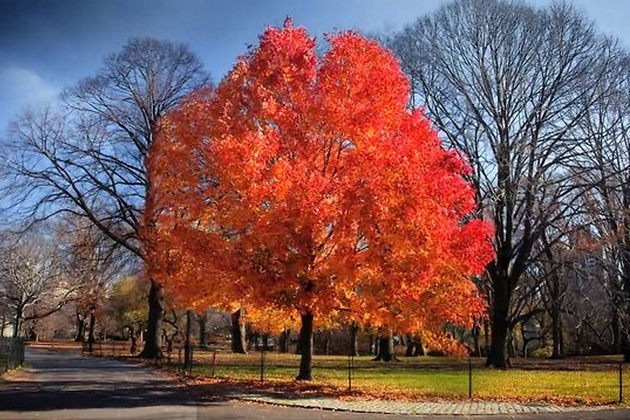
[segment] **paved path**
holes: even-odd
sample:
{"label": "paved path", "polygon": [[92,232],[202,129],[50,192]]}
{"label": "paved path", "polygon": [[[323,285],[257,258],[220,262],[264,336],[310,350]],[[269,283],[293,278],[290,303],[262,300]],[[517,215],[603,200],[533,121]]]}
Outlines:
{"label": "paved path", "polygon": [[266,397],[258,395],[243,395],[240,399],[266,403],[299,407],[349,411],[353,412],[416,415],[457,415],[461,416],[494,415],[501,414],[505,415],[534,414],[548,415],[552,413],[567,413],[576,412],[585,413],[595,411],[601,411],[602,407],[563,407],[546,404],[523,404],[503,402],[461,402],[451,401],[429,402],[366,401],[343,401],[332,399],[308,399],[304,398],[294,399],[287,399],[280,396],[274,397]]}
{"label": "paved path", "polygon": [[27,351],[27,368],[0,381],[0,419],[120,419],[371,419],[437,418],[441,420],[472,418],[476,420],[523,419],[563,419],[599,419],[618,420],[630,418],[630,410],[603,410],[595,408],[571,408],[540,404],[526,404],[467,402],[441,402],[413,403],[390,401],[341,401],[331,398],[297,398],[283,394],[244,391],[219,385],[186,386],[174,379],[148,368],[107,359],[85,357],[75,352],[32,350]]}

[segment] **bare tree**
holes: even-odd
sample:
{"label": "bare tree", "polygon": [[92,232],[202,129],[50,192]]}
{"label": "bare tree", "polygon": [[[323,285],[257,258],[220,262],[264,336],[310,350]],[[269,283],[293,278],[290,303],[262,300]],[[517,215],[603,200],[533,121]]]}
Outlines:
{"label": "bare tree", "polygon": [[630,57],[626,57],[619,63],[620,75],[608,80],[611,93],[603,97],[589,108],[586,118],[580,123],[587,140],[581,144],[582,153],[573,170],[579,183],[584,186],[585,192],[582,198],[582,204],[587,222],[591,228],[591,233],[600,246],[596,261],[604,268],[604,283],[610,293],[614,308],[613,326],[617,340],[626,362],[630,361],[630,270]]}
{"label": "bare tree", "polygon": [[41,234],[27,233],[18,238],[4,237],[0,249],[0,299],[11,312],[13,325],[13,336],[18,337],[22,322],[44,318],[61,309],[66,303],[75,298],[79,285],[74,279],[64,276],[61,267],[61,257],[57,249],[49,238]]}
{"label": "bare tree", "polygon": [[[8,182],[5,192],[10,195],[12,204],[19,203],[23,216],[35,221],[48,218],[60,212],[71,212],[87,219],[116,243],[138,258],[144,258],[138,234],[139,221],[148,185],[145,167],[145,158],[160,116],[175,105],[190,92],[207,85],[209,81],[198,58],[184,45],[152,39],[132,39],[119,52],[108,57],[95,77],[85,79],[62,94],[65,109],[59,114],[47,108],[39,113],[27,112],[12,127],[12,142],[6,145]],[[151,281],[149,297],[149,323],[143,357],[151,358],[160,356],[159,338],[162,310],[162,290],[158,283]]]}
{"label": "bare tree", "polygon": [[568,281],[573,268],[571,254],[573,244],[569,241],[558,240],[554,241],[550,238],[554,233],[567,239],[564,235],[564,231],[550,233],[547,228],[542,234],[540,240],[537,245],[539,257],[534,260],[539,270],[542,287],[541,296],[542,303],[551,320],[552,350],[551,358],[558,359],[564,357],[563,322],[563,311],[567,295]]}
{"label": "bare tree", "polygon": [[128,261],[129,253],[118,246],[101,230],[84,218],[69,216],[62,219],[57,225],[55,231],[55,238],[62,254],[62,269],[66,276],[73,278],[78,283],[79,293],[75,301],[75,312],[77,332],[75,341],[83,341],[86,323],[91,327],[88,336],[90,345],[94,340],[94,326],[96,313],[101,309],[106,298],[106,294],[115,280],[120,278],[129,271],[138,271],[133,262]]}
{"label": "bare tree", "polygon": [[492,332],[492,340],[487,365],[506,367],[506,339],[510,322],[509,310],[514,291],[527,268],[532,249],[546,227],[561,213],[561,201],[575,187],[569,182],[565,163],[571,160],[576,142],[583,140],[577,127],[591,105],[608,92],[600,88],[602,79],[615,69],[618,48],[614,42],[598,34],[591,23],[572,7],[564,3],[556,3],[539,11],[520,2],[505,0],[457,0],[439,9],[435,14],[419,20],[389,41],[411,79],[416,100],[424,104],[427,113],[444,136],[447,144],[465,153],[473,169],[471,179],[477,188],[481,212],[493,221],[496,229],[494,240],[496,258],[488,267]]}

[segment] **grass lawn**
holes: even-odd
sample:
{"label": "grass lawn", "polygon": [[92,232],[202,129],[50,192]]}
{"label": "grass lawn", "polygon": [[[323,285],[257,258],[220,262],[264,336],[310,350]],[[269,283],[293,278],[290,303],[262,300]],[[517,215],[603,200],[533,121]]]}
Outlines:
{"label": "grass lawn", "polygon": [[[585,366],[579,363],[571,365],[563,361],[556,370],[553,364],[547,364],[541,369],[533,369],[530,365],[504,370],[484,368],[482,359],[475,359],[473,363],[472,382],[473,398],[485,399],[529,401],[548,401],[567,404],[615,404],[619,397],[619,377],[618,366],[611,363]],[[370,357],[356,357],[352,374],[352,389],[378,398],[393,398],[420,399],[429,397],[468,398],[469,376],[467,360],[447,358],[424,357],[411,359],[403,358],[397,363],[372,362]],[[259,381],[261,373],[261,352],[244,355],[217,353],[213,366],[212,353],[196,352],[193,374],[205,377],[213,376],[233,380]],[[348,389],[348,358],[341,356],[314,356],[314,384],[342,391]],[[291,387],[298,370],[300,356],[289,354],[266,353],[265,358],[264,379],[267,384],[279,387]],[[624,393],[630,400],[630,368],[624,370]]]}

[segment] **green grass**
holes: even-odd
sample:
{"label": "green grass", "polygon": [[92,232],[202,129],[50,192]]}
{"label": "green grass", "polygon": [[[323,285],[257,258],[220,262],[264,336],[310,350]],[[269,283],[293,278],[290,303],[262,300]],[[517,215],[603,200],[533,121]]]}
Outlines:
{"label": "green grass", "polygon": [[[614,364],[579,370],[568,370],[566,362],[558,367],[563,370],[555,370],[553,365],[546,365],[544,369],[519,369],[497,370],[482,367],[483,360],[474,360],[472,375],[473,397],[481,399],[532,401],[551,401],[572,404],[614,404],[619,398],[619,374]],[[421,398],[426,397],[468,398],[468,360],[445,358],[422,357],[393,363],[372,362],[369,357],[354,358],[354,368],[352,372],[352,389],[381,397]],[[261,372],[260,365],[260,353],[241,355],[217,353],[214,367],[215,377],[237,380],[259,380]],[[348,386],[348,358],[341,356],[314,356],[314,384],[345,390]],[[269,353],[265,355],[264,381],[282,383],[289,387],[298,372],[299,355]],[[211,354],[196,353],[193,374],[210,377],[213,371]],[[630,370],[625,370],[625,376],[624,393],[630,400]]]}

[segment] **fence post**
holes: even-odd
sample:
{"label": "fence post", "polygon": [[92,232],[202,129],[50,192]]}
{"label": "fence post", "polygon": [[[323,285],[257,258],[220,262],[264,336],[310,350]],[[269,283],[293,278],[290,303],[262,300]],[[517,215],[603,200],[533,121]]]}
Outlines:
{"label": "fence post", "polygon": [[472,399],[472,361],[470,356],[469,355],[468,362],[468,395],[469,399]]}
{"label": "fence post", "polygon": [[215,373],[216,357],[216,353],[217,355],[216,349],[214,352],[213,350],[213,355],[212,359],[211,370],[212,374],[211,374],[213,378],[215,377]]}

